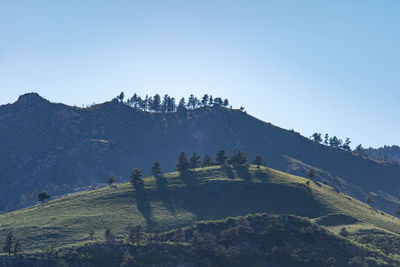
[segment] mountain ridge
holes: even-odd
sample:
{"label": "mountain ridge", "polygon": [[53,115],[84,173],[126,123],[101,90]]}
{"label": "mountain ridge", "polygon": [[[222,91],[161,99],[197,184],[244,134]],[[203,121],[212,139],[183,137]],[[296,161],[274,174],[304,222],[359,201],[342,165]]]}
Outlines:
{"label": "mountain ridge", "polygon": [[171,171],[175,169],[176,158],[180,152],[207,154],[214,155],[220,148],[230,152],[237,148],[247,153],[251,160],[257,153],[263,155],[270,167],[301,176],[306,176],[309,168],[317,170],[317,180],[329,183],[339,190],[364,201],[369,194],[374,197],[376,207],[394,213],[400,200],[400,182],[396,177],[400,177],[400,168],[394,164],[378,162],[344,151],[318,144],[291,130],[286,130],[260,120],[241,111],[218,106],[200,108],[172,113],[145,112],[131,107],[115,99],[111,101],[85,108],[72,107],[62,104],[51,103],[33,92],[22,96],[13,104],[0,106],[0,139],[8,141],[0,143],[0,159],[3,163],[0,169],[1,192],[5,197],[0,204],[1,209],[6,211],[32,204],[38,192],[44,190],[49,191],[52,195],[71,192],[74,188],[102,183],[113,174],[124,181],[134,167],[140,167],[147,175],[153,161],[160,160],[165,171]]}

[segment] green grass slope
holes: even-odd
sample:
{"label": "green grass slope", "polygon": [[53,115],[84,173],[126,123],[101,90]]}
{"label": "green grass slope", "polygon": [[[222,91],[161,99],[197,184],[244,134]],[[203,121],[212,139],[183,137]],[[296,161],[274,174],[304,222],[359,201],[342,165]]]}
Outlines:
{"label": "green grass slope", "polygon": [[346,224],[350,232],[377,230],[395,236],[400,233],[400,220],[392,216],[372,208],[361,202],[336,191],[327,185],[311,182],[308,187],[305,183],[309,180],[264,167],[251,166],[231,166],[202,168],[188,174],[170,173],[157,178],[151,177],[143,179],[136,190],[130,183],[70,195],[47,203],[0,215],[0,240],[4,240],[5,235],[10,231],[22,240],[24,252],[41,250],[51,247],[61,247],[89,241],[89,232],[93,230],[97,240],[103,239],[104,231],[109,228],[116,234],[124,234],[128,225],[143,224],[149,232],[158,226],[174,228],[195,223],[200,220],[223,219],[229,216],[238,216],[256,213],[291,214],[310,218],[336,232]]}

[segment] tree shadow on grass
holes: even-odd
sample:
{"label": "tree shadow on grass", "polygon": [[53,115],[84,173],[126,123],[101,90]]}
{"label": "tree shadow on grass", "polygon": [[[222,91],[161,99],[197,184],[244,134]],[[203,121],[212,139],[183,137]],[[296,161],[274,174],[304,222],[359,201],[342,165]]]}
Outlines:
{"label": "tree shadow on grass", "polygon": [[237,174],[239,178],[241,178],[248,182],[252,180],[251,179],[252,177],[250,172],[249,171],[249,166],[247,165],[234,165],[233,168]]}
{"label": "tree shadow on grass", "polygon": [[227,165],[223,165],[222,167],[221,165],[221,169],[224,171],[228,178],[234,179],[235,177],[235,175],[233,171],[231,166]]}
{"label": "tree shadow on grass", "polygon": [[176,214],[176,211],[174,202],[172,198],[171,197],[171,193],[169,190],[168,183],[167,179],[163,176],[161,175],[157,175],[159,176],[155,176],[157,188],[157,191],[161,200],[169,211],[174,215]]}
{"label": "tree shadow on grass", "polygon": [[198,185],[199,181],[198,177],[196,175],[196,171],[188,170],[189,171],[181,172],[180,171],[179,178],[181,178],[182,179],[186,186],[187,187],[193,187],[197,185]]}
{"label": "tree shadow on grass", "polygon": [[152,220],[152,214],[149,197],[144,187],[144,183],[141,181],[139,181],[136,186],[136,195],[137,207],[140,213],[141,213],[145,220],[148,228],[152,228],[154,226],[154,222]]}

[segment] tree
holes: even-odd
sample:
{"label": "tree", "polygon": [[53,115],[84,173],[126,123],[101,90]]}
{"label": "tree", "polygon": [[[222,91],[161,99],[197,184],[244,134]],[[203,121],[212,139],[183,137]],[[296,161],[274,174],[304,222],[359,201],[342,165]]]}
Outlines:
{"label": "tree", "polygon": [[335,136],[329,139],[329,145],[336,148],[340,148],[342,144],[342,140],[338,138]]}
{"label": "tree", "polygon": [[182,97],[178,105],[177,111],[180,112],[186,111],[186,104],[185,99],[186,98]]}
{"label": "tree", "polygon": [[364,149],[362,145],[360,144],[355,148],[355,152],[358,154],[361,154]]}
{"label": "tree", "polygon": [[245,109],[242,105],[240,108],[240,111],[244,112]]}
{"label": "tree", "polygon": [[177,108],[176,105],[175,98],[172,97],[173,98],[169,97],[171,98],[168,98],[167,103],[167,112],[171,113],[175,112]]}
{"label": "tree", "polygon": [[239,165],[246,164],[248,161],[246,156],[245,153],[239,150],[235,150],[233,154],[231,156],[228,161],[229,164],[234,165]]}
{"label": "tree", "polygon": [[135,170],[134,168],[130,175],[131,180],[131,184],[133,184],[136,189],[137,183],[140,179],[141,176],[143,176],[141,170],[139,168],[135,168]]}
{"label": "tree", "polygon": [[351,152],[349,151],[351,151],[350,142],[351,144],[350,138],[346,138],[342,146],[341,147],[343,150]]}
{"label": "tree", "polygon": [[170,97],[166,94],[165,94],[163,98],[163,100],[161,106],[161,112],[165,113],[166,111],[167,113],[168,107],[168,102]]}
{"label": "tree", "polygon": [[328,145],[329,143],[329,135],[327,134],[325,134],[324,139],[324,145]]}
{"label": "tree", "polygon": [[161,110],[161,98],[159,94],[155,94],[153,98],[153,102],[151,108],[152,110],[156,112],[160,112]]}
{"label": "tree", "polygon": [[178,158],[176,170],[182,173],[188,171],[190,168],[190,163],[188,158],[185,152],[181,152]]}
{"label": "tree", "polygon": [[215,105],[219,106],[223,104],[223,100],[219,97],[218,97],[214,99],[214,105]]}
{"label": "tree", "polygon": [[226,151],[224,150],[219,150],[216,154],[216,161],[217,165],[224,165],[226,162],[228,157],[226,155]]}
{"label": "tree", "polygon": [[214,101],[212,95],[210,95],[209,100],[209,106],[213,106]]}
{"label": "tree", "polygon": [[108,181],[106,181],[109,186],[111,187],[114,182],[115,184],[116,178],[115,180],[115,176],[111,176],[111,177],[106,180]]}
{"label": "tree", "polygon": [[255,160],[254,158],[253,164],[256,164],[258,169],[259,168],[261,167],[259,166],[265,164],[265,161],[263,157],[259,155],[256,155]]}
{"label": "tree", "polygon": [[155,161],[153,164],[151,171],[152,175],[156,177],[157,176],[160,174],[162,174],[161,165],[161,163],[159,161]]}
{"label": "tree", "polygon": [[202,99],[201,102],[202,106],[205,107],[208,105],[209,97],[209,95],[207,94],[205,94]]}
{"label": "tree", "polygon": [[229,105],[229,100],[227,99],[225,99],[223,103],[223,106],[228,107]]}
{"label": "tree", "polygon": [[315,170],[311,168],[311,170],[310,168],[307,175],[311,180],[314,179],[316,177],[316,173]]}
{"label": "tree", "polygon": [[206,156],[205,154],[205,156],[202,163],[202,167],[206,167],[213,166],[214,164],[213,160],[211,156],[207,154]]}
{"label": "tree", "polygon": [[129,250],[126,250],[124,254],[124,258],[121,264],[120,263],[120,267],[126,267],[133,266],[137,266],[137,262],[134,258],[130,253]]}
{"label": "tree", "polygon": [[44,201],[50,198],[50,195],[46,192],[42,192],[38,194],[38,201],[42,203],[46,202]]}
{"label": "tree", "polygon": [[12,233],[10,232],[9,232],[6,237],[3,248],[3,252],[8,254],[9,258],[11,255],[14,241],[14,237]]}
{"label": "tree", "polygon": [[190,108],[194,109],[196,106],[196,100],[193,94],[191,94],[188,99],[187,106],[189,108]]}
{"label": "tree", "polygon": [[200,157],[197,153],[193,153],[191,158],[190,159],[190,168],[195,169],[199,167],[200,167],[201,163]]}
{"label": "tree", "polygon": [[129,242],[134,243],[138,243],[142,241],[144,236],[144,229],[142,225],[137,225],[135,226],[128,226],[128,236],[127,238]]}
{"label": "tree", "polygon": [[121,92],[119,96],[117,96],[117,99],[122,103],[124,99],[125,95],[124,92]]}
{"label": "tree", "polygon": [[310,137],[312,138],[314,142],[319,143],[321,143],[322,142],[321,133],[315,133]]}
{"label": "tree", "polygon": [[18,239],[17,239],[14,244],[14,248],[13,253],[15,257],[19,252],[20,254],[21,250],[22,245],[20,240]]}

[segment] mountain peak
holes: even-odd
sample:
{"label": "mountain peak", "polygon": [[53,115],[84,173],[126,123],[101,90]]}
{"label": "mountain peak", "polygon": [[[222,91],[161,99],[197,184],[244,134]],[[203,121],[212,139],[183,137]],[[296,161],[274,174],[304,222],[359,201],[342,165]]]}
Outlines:
{"label": "mountain peak", "polygon": [[27,93],[20,96],[17,101],[16,103],[24,105],[36,105],[45,103],[49,103],[49,101],[40,96],[38,93],[32,92],[31,93]]}

